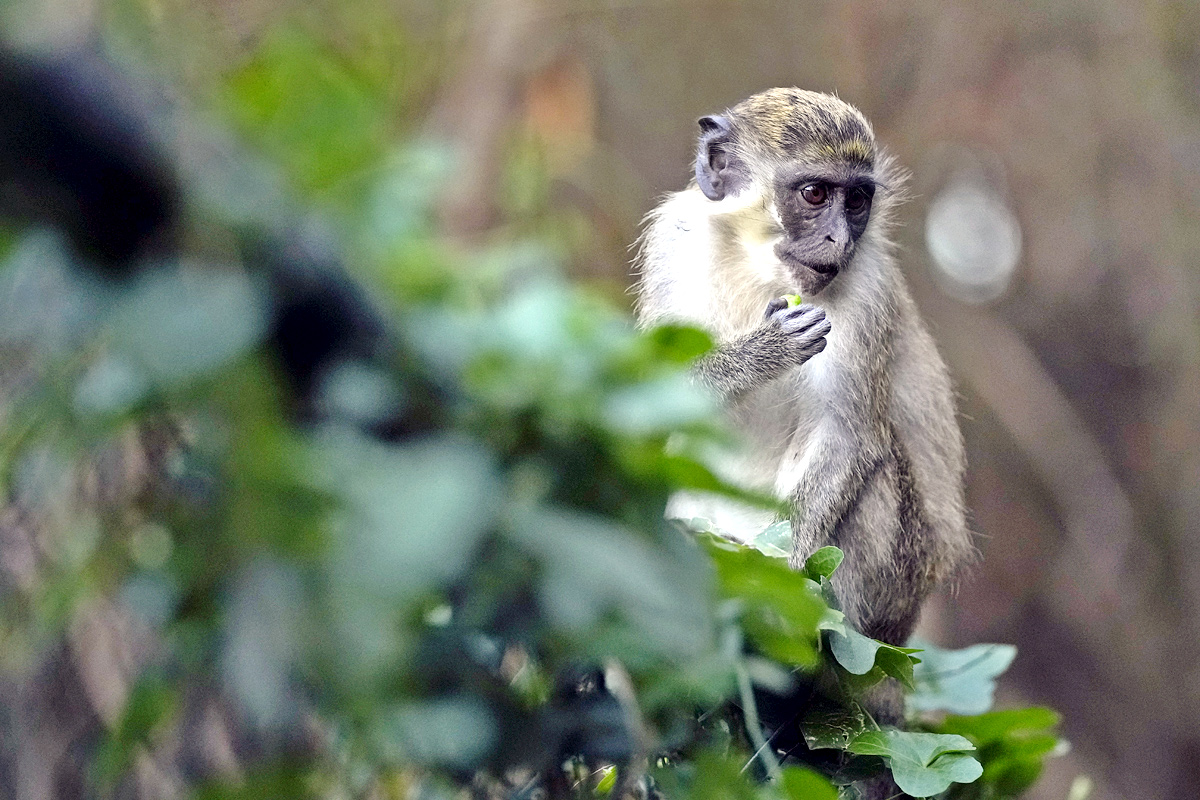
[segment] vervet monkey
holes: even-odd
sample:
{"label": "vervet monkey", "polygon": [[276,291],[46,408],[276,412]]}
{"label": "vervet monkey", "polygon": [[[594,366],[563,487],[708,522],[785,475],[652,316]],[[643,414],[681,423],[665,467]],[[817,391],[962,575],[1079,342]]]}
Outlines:
{"label": "vervet monkey", "polygon": [[[796,89],[772,89],[751,97],[722,114],[702,117],[694,183],[667,198],[649,216],[637,260],[639,321],[644,327],[671,321],[694,324],[711,332],[717,346],[695,366],[698,377],[720,395],[745,444],[728,465],[726,477],[789,501],[793,537],[790,563],[796,568],[819,546],[838,545],[847,556],[834,577],[834,588],[850,620],[866,635],[899,645],[909,637],[926,594],[973,553],[963,506],[964,451],[947,370],[915,307],[894,257],[889,217],[902,192],[906,174],[877,145],[870,125],[857,109],[833,96]],[[704,517],[722,530],[749,539],[772,522],[772,516],[714,497],[686,495],[674,498],[667,513],[680,518]],[[800,293],[806,302],[790,308],[781,295]]]}

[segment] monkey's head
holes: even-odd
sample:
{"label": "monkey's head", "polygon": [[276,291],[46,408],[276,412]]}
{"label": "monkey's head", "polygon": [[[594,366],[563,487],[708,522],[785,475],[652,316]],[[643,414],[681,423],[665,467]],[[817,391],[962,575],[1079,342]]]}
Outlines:
{"label": "monkey's head", "polygon": [[868,227],[878,186],[877,169],[880,160],[871,126],[858,110],[834,96],[791,88],[779,88],[755,95],[719,115],[705,116],[698,121],[701,129],[696,166],[697,186],[709,200],[717,202],[730,198],[761,200],[778,234],[773,254],[807,297],[821,292],[851,261],[859,241]]}

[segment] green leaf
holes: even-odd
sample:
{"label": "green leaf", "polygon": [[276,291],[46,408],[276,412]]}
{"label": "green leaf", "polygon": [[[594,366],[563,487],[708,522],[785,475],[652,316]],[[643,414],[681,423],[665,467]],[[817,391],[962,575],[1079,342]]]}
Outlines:
{"label": "green leaf", "polygon": [[[391,248],[404,248],[413,244],[413,239],[429,225],[438,190],[452,177],[454,161],[451,153],[447,147],[430,141],[417,144],[410,144],[391,153],[369,194],[363,230],[371,245],[384,250]],[[429,253],[423,261],[440,261],[435,253]]]}
{"label": "green leaf", "polygon": [[828,609],[817,627],[828,632],[830,649],[838,663],[853,676],[867,676],[866,680],[857,682],[859,690],[865,689],[887,676],[895,678],[908,688],[913,688],[914,663],[918,661],[910,655],[920,651],[914,648],[901,648],[872,639],[858,632],[846,621],[843,613],[834,609]]}
{"label": "green leaf", "polygon": [[[830,649],[838,663],[849,672],[856,675],[864,675],[874,667],[877,653],[883,644],[860,633],[846,622],[841,612],[832,612],[821,623],[822,629],[829,631]],[[831,619],[833,613],[842,618],[835,621]]]}
{"label": "green leaf", "polygon": [[813,771],[805,768],[792,766],[783,769],[779,787],[781,794],[788,800],[837,800],[837,792],[827,779]]}
{"label": "green leaf", "polygon": [[1051,709],[1042,706],[991,712],[972,716],[949,716],[937,727],[940,732],[963,735],[980,746],[990,743],[1000,741],[1012,736],[1044,731],[1056,727],[1061,721],[1061,715]]}
{"label": "green leaf", "polygon": [[867,713],[854,702],[849,705],[834,708],[826,707],[817,707],[806,712],[800,724],[801,731],[809,749],[847,749],[852,741],[865,732],[877,731],[878,727]]}
{"label": "green leaf", "polygon": [[681,364],[690,364],[694,359],[710,350],[713,344],[711,336],[700,328],[669,324],[656,327],[645,334],[646,338],[653,346],[654,355],[663,360]]}
{"label": "green leaf", "polygon": [[677,373],[654,380],[619,389],[606,398],[602,407],[602,420],[609,428],[629,436],[643,436],[653,434],[664,434],[710,418],[717,411],[712,396],[699,390],[687,374]]}
{"label": "green leaf", "polygon": [[135,684],[126,703],[119,721],[102,742],[96,756],[95,764],[96,776],[100,781],[107,784],[116,781],[131,763],[137,747],[146,741],[151,734],[170,720],[178,711],[179,700],[176,689],[158,675],[146,675]]}
{"label": "green leaf", "polygon": [[915,689],[914,678],[915,660],[903,649],[883,644],[876,654],[876,665],[887,675],[896,679],[906,688],[910,690]]}
{"label": "green leaf", "polygon": [[604,774],[596,785],[594,793],[604,796],[610,795],[615,786],[617,775],[617,771],[615,767],[608,767],[604,769]]}
{"label": "green leaf", "polygon": [[469,564],[497,509],[498,484],[492,455],[475,442],[449,435],[416,440],[403,446],[388,446],[349,435],[331,434],[311,454],[312,483],[344,499],[344,507],[334,519],[338,534],[333,570],[345,587],[383,597],[407,599],[458,575]]}
{"label": "green leaf", "polygon": [[[225,365],[252,347],[265,335],[267,327],[266,300],[246,278],[209,265],[194,265],[186,273],[156,272],[141,279],[122,295],[111,319],[114,350],[130,385],[126,390],[132,396],[119,398],[128,404],[144,390],[136,385],[145,378],[140,370],[163,384],[181,382]],[[85,389],[84,406],[89,403]]]}
{"label": "green leaf", "polygon": [[792,527],[790,521],[784,520],[770,525],[751,540],[750,544],[761,552],[771,556],[787,558],[791,551],[792,539]]}
{"label": "green leaf", "polygon": [[999,759],[983,754],[980,757],[984,766],[984,772],[981,782],[993,788],[997,797],[1018,798],[1035,784],[1043,771],[1043,758],[1034,756]]}
{"label": "green leaf", "polygon": [[844,552],[835,546],[825,546],[812,553],[805,562],[803,572],[814,581],[820,583],[822,578],[829,579],[844,559]]}
{"label": "green leaf", "polygon": [[514,510],[506,529],[510,538],[542,563],[539,591],[545,610],[545,623],[567,632],[585,634],[615,611],[638,635],[642,654],[657,654],[674,659],[694,657],[712,644],[713,637],[707,604],[709,574],[701,558],[694,563],[664,557],[663,552],[625,528],[604,517],[556,507],[535,507]]}
{"label": "green leaf", "polygon": [[[687,489],[717,494],[734,499],[753,507],[777,511],[781,508],[780,502],[768,495],[740,488],[717,477],[710,468],[689,455],[674,455],[665,453],[660,446],[654,445],[653,469],[648,471],[666,479],[673,489]],[[619,452],[626,468],[635,473],[647,473],[644,448],[626,448]],[[715,527],[705,520],[705,525],[699,527],[687,526],[694,531],[716,533]]]}
{"label": "green leaf", "polygon": [[383,156],[387,120],[385,114],[386,86],[373,80],[344,57],[309,34],[294,27],[277,27],[266,37],[251,60],[231,74],[224,100],[237,126],[271,157],[282,162],[295,180],[308,191],[326,191],[361,174]]}
{"label": "green leaf", "polygon": [[235,778],[217,778],[203,784],[193,796],[196,800],[258,800],[262,798],[288,798],[292,800],[315,800],[323,796],[313,788],[313,770],[306,765],[285,762],[279,765],[249,770],[247,774],[240,774]]}
{"label": "green leaf", "polygon": [[961,736],[910,732],[889,729],[862,733],[853,740],[847,749],[854,754],[880,756],[886,760],[900,789],[915,797],[930,797],[946,790],[953,783],[972,783],[982,775],[982,765],[973,757],[967,754],[976,748],[969,740]]}
{"label": "green leaf", "polygon": [[766,655],[788,664],[810,665],[816,662],[817,624],[825,610],[823,602],[806,589],[808,579],[788,568],[785,562],[766,555],[750,547],[705,534],[702,539],[707,545],[716,567],[723,596],[742,600],[745,604],[743,624],[748,637],[758,645]]}
{"label": "green leaf", "polygon": [[920,644],[922,651],[921,663],[914,670],[915,691],[906,699],[909,713],[942,710],[958,714],[980,714],[989,710],[992,705],[996,678],[1008,668],[1016,654],[1016,648],[1010,645],[982,644],[958,650],[946,650],[922,643],[913,643]]}
{"label": "green leaf", "polygon": [[709,749],[697,753],[693,763],[674,764],[669,768],[660,767],[654,770],[655,781],[661,788],[663,795],[674,800],[760,800],[760,795],[752,778],[742,772],[744,763]]}
{"label": "green leaf", "polygon": [[422,701],[396,704],[377,713],[374,739],[385,760],[400,764],[416,762],[465,769],[472,769],[495,743],[498,733],[492,710],[481,697],[463,694]]}
{"label": "green leaf", "polygon": [[305,609],[299,576],[288,565],[262,559],[244,567],[234,579],[224,606],[225,627],[221,661],[221,676],[230,696],[237,700],[245,715],[256,725],[266,728],[293,725],[295,711],[290,696],[292,689],[290,677],[299,657],[300,639],[305,623]]}
{"label": "green leaf", "polygon": [[1050,709],[1035,707],[987,713],[975,716],[949,716],[937,727],[938,732],[963,735],[979,747],[978,756],[983,765],[983,781],[997,797],[1016,797],[1032,786],[1041,773],[1045,758],[1061,750],[1063,742],[1050,731],[1061,721],[1059,715]]}
{"label": "green leaf", "polygon": [[99,415],[120,413],[126,411],[144,398],[150,389],[149,381],[143,371],[128,358],[117,355],[110,355],[101,358],[92,364],[80,380],[76,388],[74,399],[75,408],[83,415]]}

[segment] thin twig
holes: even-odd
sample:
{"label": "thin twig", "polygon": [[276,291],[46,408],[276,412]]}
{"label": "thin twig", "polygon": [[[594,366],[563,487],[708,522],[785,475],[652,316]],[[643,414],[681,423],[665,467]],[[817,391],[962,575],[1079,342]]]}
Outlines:
{"label": "thin twig", "polygon": [[618,701],[624,714],[627,731],[634,743],[634,751],[626,762],[616,765],[617,779],[610,796],[614,800],[623,800],[632,795],[637,784],[648,773],[650,745],[649,736],[642,718],[631,676],[620,661],[610,657],[605,663],[605,683],[608,690]]}
{"label": "thin twig", "polygon": [[739,688],[745,724],[749,735],[756,748],[755,753],[743,768],[742,773],[746,770],[756,757],[761,759],[771,780],[778,781],[782,776],[781,766],[763,736],[749,676],[743,660],[738,659],[735,665],[735,670]]}

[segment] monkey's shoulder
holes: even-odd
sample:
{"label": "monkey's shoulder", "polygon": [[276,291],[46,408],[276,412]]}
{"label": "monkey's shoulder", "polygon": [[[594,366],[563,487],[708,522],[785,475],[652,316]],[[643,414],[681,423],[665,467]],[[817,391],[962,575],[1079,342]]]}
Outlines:
{"label": "monkey's shoulder", "polygon": [[646,216],[644,221],[648,226],[659,225],[669,221],[686,229],[685,220],[697,218],[702,212],[705,199],[693,185],[682,190],[669,192],[661,196],[661,200]]}
{"label": "monkey's shoulder", "polygon": [[639,276],[638,296],[638,314],[640,322],[645,325],[668,321],[685,322],[702,326],[714,315],[715,294],[710,275],[713,247],[703,208],[706,199],[695,188],[670,194],[646,219],[635,266]]}

